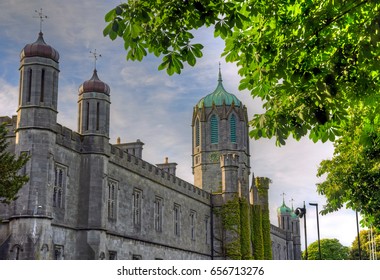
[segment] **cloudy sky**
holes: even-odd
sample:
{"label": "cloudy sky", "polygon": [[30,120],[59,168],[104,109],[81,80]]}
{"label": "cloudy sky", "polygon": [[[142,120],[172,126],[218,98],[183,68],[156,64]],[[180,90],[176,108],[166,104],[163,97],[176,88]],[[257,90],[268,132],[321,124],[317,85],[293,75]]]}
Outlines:
{"label": "cloudy sky", "polygon": [[[160,60],[152,56],[147,57],[141,62],[126,61],[123,43],[120,39],[113,41],[103,37],[102,32],[105,26],[104,15],[121,1],[119,0],[0,0],[0,116],[16,114],[19,75],[18,70],[20,52],[25,45],[36,41],[41,23],[35,11],[41,8],[48,18],[44,20],[42,28],[45,41],[60,52],[60,61],[58,122],[76,131],[78,87],[92,76],[94,61],[89,52],[95,50],[103,56],[97,61],[98,77],[111,86],[111,121],[110,142],[115,143],[118,136],[122,142],[132,142],[139,138],[144,143],[143,158],[150,163],[162,163],[165,157],[169,157],[169,161],[178,163],[177,175],[188,182],[193,183],[193,176],[191,170],[191,122],[193,106],[204,96],[213,91],[217,85],[218,63],[221,62],[223,83],[226,90],[235,94],[247,107],[250,116],[262,111],[260,100],[253,100],[248,92],[238,92],[239,77],[235,65],[226,63],[220,56],[223,50],[223,41],[214,38],[209,29],[197,32],[196,40],[204,45],[204,56],[195,67],[186,67],[181,75],[169,76],[165,72],[157,70]],[[276,209],[283,203],[281,193],[285,193],[285,202],[290,208],[293,200],[294,208],[307,204],[307,227],[308,245],[317,239],[317,230],[315,207],[309,206],[308,202],[317,202],[321,208],[325,202],[324,198],[317,194],[315,184],[322,179],[315,176],[319,162],[332,156],[333,148],[331,143],[313,143],[308,138],[298,142],[289,140],[285,147],[276,147],[273,140],[264,139],[259,141],[251,140],[251,171],[257,176],[271,177],[270,196],[271,220],[273,224],[277,225]],[[349,246],[356,236],[356,223],[354,211],[342,210],[335,213],[319,217],[321,238],[338,238],[343,245]],[[303,237],[303,222],[300,223]]]}

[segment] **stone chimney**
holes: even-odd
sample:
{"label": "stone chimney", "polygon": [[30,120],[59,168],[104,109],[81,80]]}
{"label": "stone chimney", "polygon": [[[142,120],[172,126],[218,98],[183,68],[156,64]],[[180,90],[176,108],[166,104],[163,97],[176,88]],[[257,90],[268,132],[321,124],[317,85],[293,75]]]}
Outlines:
{"label": "stone chimney", "polygon": [[156,164],[157,167],[169,173],[170,174],[175,176],[176,174],[176,169],[177,163],[169,163],[168,157],[165,157],[164,163],[158,164]]}
{"label": "stone chimney", "polygon": [[117,138],[117,144],[116,142],[115,146],[118,147],[129,154],[130,154],[138,158],[142,159],[142,152],[144,143],[139,140],[141,139],[137,139],[136,142],[126,143],[120,143],[120,137]]}

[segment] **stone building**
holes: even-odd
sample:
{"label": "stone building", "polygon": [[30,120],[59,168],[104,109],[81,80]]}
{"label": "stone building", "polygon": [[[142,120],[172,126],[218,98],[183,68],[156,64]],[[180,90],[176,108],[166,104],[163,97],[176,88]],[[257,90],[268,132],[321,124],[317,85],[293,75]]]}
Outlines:
{"label": "stone building", "polygon": [[[20,79],[19,102],[16,116],[0,118],[0,123],[7,123],[9,148],[16,156],[26,152],[31,158],[21,172],[29,175],[29,181],[19,192],[18,199],[8,205],[0,205],[0,259],[220,259],[231,258],[228,252],[228,245],[240,237],[227,227],[220,212],[228,202],[236,200],[251,205],[258,201],[268,209],[267,189],[262,193],[255,193],[255,187],[248,184],[251,176],[247,109],[235,96],[223,88],[221,71],[215,91],[201,99],[194,108],[192,123],[193,134],[192,149],[194,185],[176,177],[176,163],[167,161],[154,165],[143,160],[143,141],[111,144],[109,140],[111,91],[109,86],[99,79],[96,69],[89,80],[80,85],[78,97],[78,128],[76,132],[57,123],[57,114],[59,63],[59,52],[45,42],[41,32],[36,42],[25,45],[20,56]],[[291,216],[291,220],[285,219],[279,227],[271,226],[272,254],[274,259],[300,259],[299,218]],[[255,245],[248,239],[248,253]],[[290,214],[280,211],[280,216]],[[251,216],[248,211],[248,227]],[[283,254],[284,247],[287,253]]]}

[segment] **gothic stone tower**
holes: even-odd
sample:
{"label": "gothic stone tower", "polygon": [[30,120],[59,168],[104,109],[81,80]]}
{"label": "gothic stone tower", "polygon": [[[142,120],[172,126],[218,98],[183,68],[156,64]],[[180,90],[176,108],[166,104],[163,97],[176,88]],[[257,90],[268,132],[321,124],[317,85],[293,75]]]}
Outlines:
{"label": "gothic stone tower", "polygon": [[301,251],[300,228],[300,223],[299,218],[294,212],[293,205],[291,209],[285,204],[285,200],[283,198],[283,203],[277,210],[278,223],[278,227],[286,232],[286,236],[287,246],[284,248],[272,248],[277,258],[280,258],[281,254],[283,259],[294,259],[298,260],[301,259]]}
{"label": "gothic stone tower", "polygon": [[[10,244],[19,244],[9,250],[15,254],[14,259],[22,252],[24,259],[34,259],[44,253],[44,244],[49,244],[51,225],[53,202],[53,190],[50,186],[53,175],[51,163],[56,141],[57,102],[58,92],[59,54],[55,49],[45,43],[42,32],[40,32],[38,38],[35,42],[24,47],[20,55],[20,85],[15,147],[15,154],[28,153],[31,157],[24,170],[29,176],[29,182],[20,190],[18,199],[13,204],[13,214],[10,223],[12,234]],[[63,195],[56,193],[56,197]],[[20,243],[24,246],[21,250]]]}
{"label": "gothic stone tower", "polygon": [[92,77],[86,81],[79,87],[78,106],[78,132],[82,137],[81,162],[79,200],[79,209],[78,226],[85,228],[91,228],[95,230],[81,232],[78,237],[81,244],[89,244],[91,251],[85,248],[81,248],[79,254],[79,259],[93,258],[97,258],[101,251],[105,252],[105,232],[98,229],[105,228],[106,222],[107,210],[104,203],[107,194],[105,185],[107,180],[108,169],[109,163],[108,158],[110,153],[109,142],[110,112],[110,87],[105,83],[99,79],[95,68]]}
{"label": "gothic stone tower", "polygon": [[[250,240],[243,240],[239,227],[249,231],[244,236],[250,236],[249,215],[249,206],[250,198],[249,186],[250,164],[247,112],[246,108],[236,96],[226,91],[223,87],[221,73],[219,68],[219,75],[218,84],[215,90],[200,100],[194,108],[192,123],[193,137],[192,146],[194,185],[212,193],[212,210],[214,214],[212,252],[214,259],[237,258],[247,258],[251,253],[251,245]],[[226,220],[232,220],[233,226],[227,226]],[[246,254],[241,251],[242,246],[248,249]],[[246,209],[241,212],[241,208]]]}
{"label": "gothic stone tower", "polygon": [[[226,164],[233,154],[236,166],[238,185],[234,191],[239,193],[248,198],[249,194],[250,156],[249,151],[248,120],[246,108],[236,96],[226,91],[223,87],[221,73],[219,68],[219,75],[218,84],[215,90],[200,100],[194,108],[192,123],[193,138],[192,143],[192,149],[194,184],[195,185],[207,191],[215,193],[221,191],[226,179],[222,174],[222,170],[231,170]],[[229,188],[228,192],[233,191]]]}

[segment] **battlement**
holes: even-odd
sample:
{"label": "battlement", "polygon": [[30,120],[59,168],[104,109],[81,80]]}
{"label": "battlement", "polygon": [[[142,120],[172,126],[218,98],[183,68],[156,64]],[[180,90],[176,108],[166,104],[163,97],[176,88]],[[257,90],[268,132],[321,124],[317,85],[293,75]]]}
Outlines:
{"label": "battlement", "polygon": [[81,146],[82,138],[80,134],[68,128],[61,125],[62,124],[57,124],[56,127],[56,143],[70,149],[75,151],[80,152],[81,148]]}
{"label": "battlement", "polygon": [[208,205],[210,204],[210,193],[195,186],[160,168],[143,160],[140,158],[128,153],[125,151],[114,145],[111,145],[111,151],[110,162],[124,168],[141,175],[155,182],[194,199],[202,202]]}
{"label": "battlement", "polygon": [[230,153],[226,154],[222,154],[220,157],[220,164],[221,168],[223,167],[227,167],[229,166],[234,167],[238,167],[239,165],[239,155]]}

